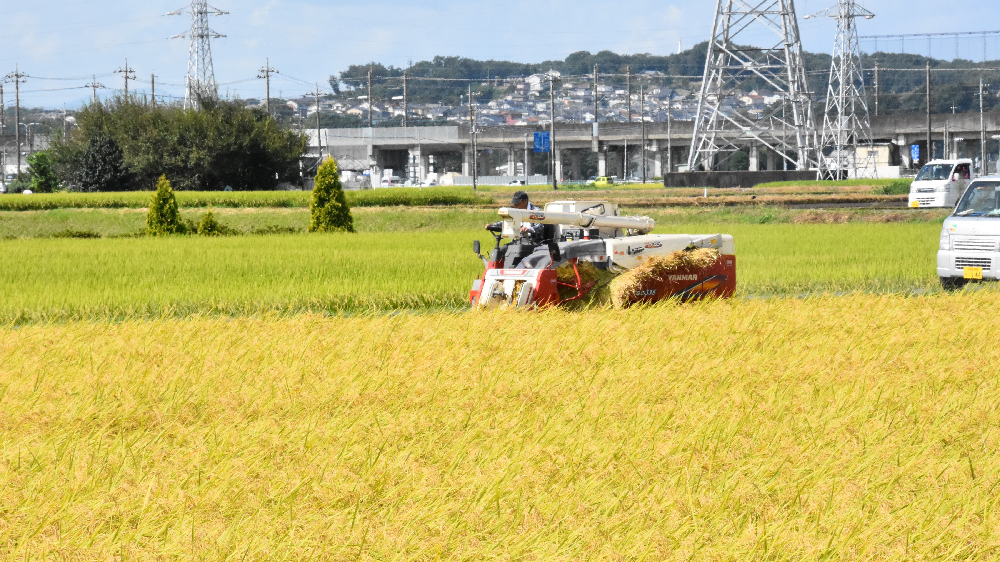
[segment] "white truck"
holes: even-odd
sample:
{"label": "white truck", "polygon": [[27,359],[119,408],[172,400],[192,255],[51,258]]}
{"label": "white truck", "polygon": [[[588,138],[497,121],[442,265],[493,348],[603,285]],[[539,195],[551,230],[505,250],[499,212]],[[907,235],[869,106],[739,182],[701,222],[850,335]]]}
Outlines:
{"label": "white truck", "polygon": [[960,200],[954,212],[945,221],[942,229],[937,260],[937,271],[943,287],[949,290],[959,289],[971,281],[980,281],[986,279],[1000,279],[1000,175],[975,179]]}
{"label": "white truck", "polygon": [[950,208],[954,206],[967,188],[972,178],[973,161],[969,159],[957,160],[933,160],[923,167],[911,185],[909,197],[909,207],[914,208]]}

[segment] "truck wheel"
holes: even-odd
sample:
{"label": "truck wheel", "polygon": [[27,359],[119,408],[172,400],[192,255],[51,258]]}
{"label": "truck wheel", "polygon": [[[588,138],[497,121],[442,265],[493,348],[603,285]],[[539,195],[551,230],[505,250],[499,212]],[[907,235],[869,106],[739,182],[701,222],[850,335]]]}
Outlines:
{"label": "truck wheel", "polygon": [[941,277],[940,280],[943,288],[947,291],[956,291],[960,290],[967,284],[967,280],[963,278],[953,277]]}

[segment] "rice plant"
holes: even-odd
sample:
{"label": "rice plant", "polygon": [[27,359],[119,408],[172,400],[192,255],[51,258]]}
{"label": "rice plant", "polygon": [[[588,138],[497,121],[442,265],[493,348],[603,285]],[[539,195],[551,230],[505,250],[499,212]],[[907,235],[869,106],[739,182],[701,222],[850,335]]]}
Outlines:
{"label": "rice plant", "polygon": [[995,560],[998,553],[1000,442],[996,421],[1000,355],[994,318],[981,313],[1000,305],[995,292],[932,297],[864,296],[753,300],[572,313],[402,314],[373,316],[156,320],[38,325],[0,331],[0,551],[11,560],[822,560]]}
{"label": "rice plant", "polygon": [[[0,324],[42,322],[67,319],[142,318],[208,313],[234,316],[272,312],[287,314],[306,312],[334,314],[375,310],[464,308],[472,281],[482,273],[482,264],[471,252],[472,239],[489,239],[481,230],[372,231],[349,235],[289,235],[213,238],[169,237],[161,239],[126,238],[94,240],[70,238],[2,241],[0,247]],[[936,291],[935,256],[940,226],[933,224],[762,225],[697,223],[668,225],[657,232],[700,234],[729,233],[736,237],[738,292],[740,297],[804,295],[822,293]],[[454,220],[483,220],[474,214]]]}

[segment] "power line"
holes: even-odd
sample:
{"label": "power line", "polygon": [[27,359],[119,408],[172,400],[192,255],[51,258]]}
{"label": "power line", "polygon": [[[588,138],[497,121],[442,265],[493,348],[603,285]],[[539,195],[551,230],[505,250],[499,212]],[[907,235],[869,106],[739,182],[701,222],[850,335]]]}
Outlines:
{"label": "power line", "polygon": [[24,90],[24,93],[41,93],[45,92],[68,91],[73,90],[86,89],[90,88],[90,84],[82,86],[77,86],[61,88],[40,89],[28,90]]}

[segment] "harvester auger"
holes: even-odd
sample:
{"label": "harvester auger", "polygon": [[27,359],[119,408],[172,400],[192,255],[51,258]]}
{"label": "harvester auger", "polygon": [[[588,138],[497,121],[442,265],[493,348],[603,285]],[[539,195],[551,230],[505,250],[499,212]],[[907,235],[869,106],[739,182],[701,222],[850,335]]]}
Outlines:
{"label": "harvester auger", "polygon": [[[649,217],[619,216],[617,205],[600,201],[557,201],[546,205],[544,211],[500,208],[501,225],[491,228],[496,244],[488,259],[482,255],[479,241],[474,242],[474,250],[486,266],[483,275],[473,283],[469,298],[474,309],[518,307],[519,308],[608,303],[621,307],[673,298],[688,301],[711,297],[728,298],[734,294],[736,285],[735,240],[729,235],[652,235],[656,223]],[[544,225],[533,233],[521,233],[524,224]]]}

